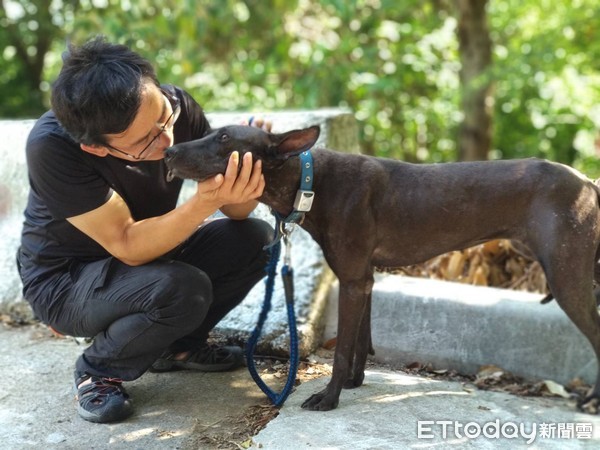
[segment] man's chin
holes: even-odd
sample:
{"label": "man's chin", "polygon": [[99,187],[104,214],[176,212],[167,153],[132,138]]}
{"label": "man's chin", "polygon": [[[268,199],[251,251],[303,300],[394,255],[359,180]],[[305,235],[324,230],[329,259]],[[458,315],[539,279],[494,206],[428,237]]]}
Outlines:
{"label": "man's chin", "polygon": [[162,152],[156,152],[156,154],[153,154],[148,157],[149,158],[144,158],[144,160],[149,161],[156,161],[163,160],[164,158],[164,153]]}

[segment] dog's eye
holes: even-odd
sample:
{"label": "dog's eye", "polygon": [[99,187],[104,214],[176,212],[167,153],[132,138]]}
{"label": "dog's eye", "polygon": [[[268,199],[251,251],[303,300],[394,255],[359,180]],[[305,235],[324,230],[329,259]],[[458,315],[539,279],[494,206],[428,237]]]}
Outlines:
{"label": "dog's eye", "polygon": [[225,133],[223,133],[219,136],[219,140],[220,142],[224,142],[228,140],[229,140],[229,135]]}

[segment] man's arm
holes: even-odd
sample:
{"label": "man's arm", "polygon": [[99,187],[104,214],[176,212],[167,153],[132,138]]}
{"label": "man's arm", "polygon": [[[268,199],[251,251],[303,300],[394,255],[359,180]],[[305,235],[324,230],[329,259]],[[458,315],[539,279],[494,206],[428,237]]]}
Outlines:
{"label": "man's arm", "polygon": [[232,209],[234,214],[242,212],[254,203],[264,190],[264,179],[262,175],[260,161],[253,164],[251,154],[245,155],[241,172],[237,175],[239,155],[235,153],[231,156],[225,175],[220,175],[198,184],[197,193],[183,204],[164,215],[137,221],[132,218],[130,211],[123,199],[116,193],[102,206],[86,213],[67,219],[71,224],[103,246],[109,253],[126,264],[134,266],[150,262],[171,250],[184,241],[211,215],[218,209]]}

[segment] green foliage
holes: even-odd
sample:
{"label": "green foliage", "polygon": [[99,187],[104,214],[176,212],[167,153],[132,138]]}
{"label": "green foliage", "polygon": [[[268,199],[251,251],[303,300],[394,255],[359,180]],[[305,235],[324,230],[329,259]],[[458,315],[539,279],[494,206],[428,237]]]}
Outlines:
{"label": "green foliage", "polygon": [[53,42],[63,37],[61,26],[73,14],[74,8],[71,1],[65,0],[60,10],[48,5],[48,0],[0,0],[0,46],[2,53],[0,60],[0,94],[3,100],[0,107],[0,116],[21,117],[36,115],[43,109],[43,92],[48,88],[47,84],[41,83],[47,54]]}
{"label": "green foliage", "polygon": [[[7,32],[9,24],[18,24],[29,49],[35,47],[36,30],[30,29],[33,16],[14,18],[0,16],[0,41],[4,50],[0,65],[0,117],[35,116],[48,106],[48,87],[60,68],[60,53],[64,50],[67,37],[77,44],[96,34],[105,34],[109,39],[128,44],[155,63],[160,80],[186,87],[207,110],[246,110],[267,113],[274,110],[343,106],[352,109],[361,123],[361,140],[364,152],[413,161],[446,161],[456,159],[456,134],[461,119],[458,71],[460,66],[452,1],[343,0],[223,0],[218,2],[206,0],[52,0],[52,26],[43,25],[51,34],[53,46],[46,56],[41,90],[37,91],[23,83],[25,67],[14,52]],[[600,168],[595,151],[600,118],[600,40],[598,34],[596,0],[536,0],[528,3],[514,0],[489,0],[489,24],[494,44],[494,60],[491,75],[495,83],[493,157],[507,158],[537,156],[572,164],[592,176],[600,176]],[[4,4],[15,3],[42,8],[43,0],[4,0]]]}
{"label": "green foliage", "polygon": [[490,18],[494,33],[493,38],[496,45],[494,70],[496,83],[495,145],[498,157],[516,157],[537,156],[573,165],[591,176],[600,176],[600,166],[597,161],[595,140],[600,126],[600,77],[599,70],[600,43],[598,39],[597,2],[582,0],[571,2],[537,1],[535,7],[528,3],[511,0],[492,2]]}

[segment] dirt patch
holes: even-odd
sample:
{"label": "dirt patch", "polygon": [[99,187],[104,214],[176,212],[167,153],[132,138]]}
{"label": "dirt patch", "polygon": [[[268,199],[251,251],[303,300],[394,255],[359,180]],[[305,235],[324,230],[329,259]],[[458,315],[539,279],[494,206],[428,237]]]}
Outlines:
{"label": "dirt patch", "polygon": [[[279,407],[273,406],[269,399],[265,399],[258,404],[247,407],[237,415],[228,416],[210,425],[199,425],[194,428],[194,435],[182,449],[189,450],[201,448],[222,449],[240,449],[249,448],[252,444],[252,437],[259,433],[273,419],[279,414]],[[296,379],[295,386],[307,381],[324,376],[331,376],[332,352],[320,348],[309,360],[300,362]],[[288,375],[289,366],[288,362],[281,358],[261,358],[256,361],[257,370],[261,377],[268,378],[268,384],[276,391],[281,389],[285,383]]]}
{"label": "dirt patch", "polygon": [[228,416],[219,421],[209,425],[199,425],[194,428],[192,437],[182,449],[189,450],[201,448],[222,449],[232,449],[249,448],[252,443],[252,436],[256,435],[262,429],[273,419],[279,414],[279,408],[275,407],[267,399],[260,404],[248,407],[238,415],[234,416]]}

